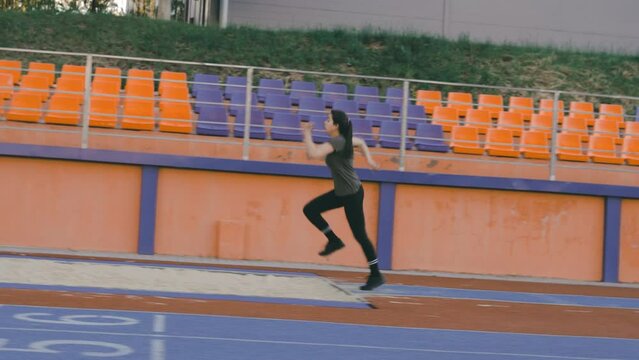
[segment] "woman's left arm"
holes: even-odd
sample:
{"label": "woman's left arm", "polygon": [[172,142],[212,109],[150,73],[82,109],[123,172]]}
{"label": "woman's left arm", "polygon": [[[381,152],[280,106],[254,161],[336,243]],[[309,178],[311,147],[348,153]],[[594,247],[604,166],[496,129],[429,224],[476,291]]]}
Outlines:
{"label": "woman's left arm", "polygon": [[352,141],[353,143],[353,147],[358,149],[365,157],[370,167],[376,170],[379,169],[379,166],[372,157],[365,141],[362,139],[358,137],[353,136]]}
{"label": "woman's left arm", "polygon": [[323,143],[319,145],[315,144],[312,139],[312,123],[303,123],[302,126],[304,137],[304,143],[306,147],[306,154],[309,159],[315,159],[322,160],[328,155],[334,151],[334,149],[332,145],[328,143]]}

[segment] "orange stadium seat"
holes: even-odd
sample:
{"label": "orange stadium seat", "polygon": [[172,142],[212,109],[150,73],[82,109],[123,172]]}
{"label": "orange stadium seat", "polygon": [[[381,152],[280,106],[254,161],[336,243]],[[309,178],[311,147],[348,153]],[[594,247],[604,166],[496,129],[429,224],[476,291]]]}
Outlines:
{"label": "orange stadium seat", "polygon": [[579,135],[582,142],[588,142],[588,136],[587,118],[575,118],[571,116],[564,119],[562,126],[562,133],[571,133]]}
{"label": "orange stadium seat", "polygon": [[23,121],[30,122],[38,122],[42,115],[42,103],[38,97],[34,97],[28,94],[20,93],[19,92],[14,94],[11,100],[9,108],[6,115],[7,120]]}
{"label": "orange stadium seat", "polygon": [[484,151],[479,142],[479,133],[477,128],[465,126],[454,126],[452,129],[450,146],[453,152],[457,153],[481,155],[485,152]]}
{"label": "orange stadium seat", "polygon": [[638,137],[639,139],[639,122],[629,121],[626,125],[624,133],[624,137]]}
{"label": "orange stadium seat", "polygon": [[130,99],[141,100],[154,101],[154,90],[152,82],[138,81],[140,82],[128,83],[125,91],[126,97]]}
{"label": "orange stadium seat", "polygon": [[433,114],[435,107],[441,106],[442,95],[440,91],[430,90],[418,90],[416,94],[416,105],[420,105],[424,107],[426,114],[430,115]]}
{"label": "orange stadium seat", "polygon": [[524,123],[522,114],[517,112],[509,112],[501,111],[498,118],[497,123],[497,128],[510,130],[513,132],[513,136],[519,137],[524,129]]}
{"label": "orange stadium seat", "polygon": [[483,94],[479,94],[478,101],[478,109],[482,110],[486,110],[490,112],[490,117],[493,119],[497,119],[500,111],[503,111],[503,98],[501,95]]}
{"label": "orange stadium seat", "polygon": [[616,144],[622,144],[622,140],[619,134],[619,124],[616,120],[612,119],[612,120],[598,118],[595,122],[593,131],[593,135],[600,136],[607,136],[612,137]]}
{"label": "orange stadium seat", "polygon": [[161,110],[166,106],[171,106],[177,103],[183,103],[188,105],[188,101],[190,97],[189,95],[188,88],[184,87],[165,87],[160,99],[160,103],[159,105]]}
{"label": "orange stadium seat", "polygon": [[614,120],[619,123],[619,128],[624,128],[625,122],[624,116],[625,114],[623,106],[619,104],[600,104],[599,109],[599,119],[603,119]]}
{"label": "orange stadium seat", "polygon": [[552,114],[533,114],[531,119],[530,126],[530,130],[545,133],[549,139],[551,137],[552,125]]}
{"label": "orange stadium seat", "polygon": [[49,96],[49,89],[48,82],[47,78],[42,76],[36,75],[26,75],[22,77],[18,91],[24,94],[28,94],[39,99],[42,103],[47,100]]}
{"label": "orange stadium seat", "polygon": [[61,76],[63,77],[58,78],[56,87],[55,94],[63,94],[70,95],[78,97],[82,99],[84,98],[84,90],[85,86],[84,84],[84,80],[77,77]]}
{"label": "orange stadium seat", "polygon": [[531,120],[534,109],[533,99],[530,97],[509,97],[509,107],[508,111],[514,113],[520,113],[524,121],[528,121]]}
{"label": "orange stadium seat", "polygon": [[34,75],[41,76],[47,78],[49,88],[55,83],[55,64],[51,63],[31,62],[30,61],[28,69],[28,75]]}
{"label": "orange stadium seat", "polygon": [[480,134],[485,134],[488,129],[492,127],[492,121],[490,113],[486,110],[475,109],[471,109],[467,111],[465,122],[465,126],[469,126],[477,128]]}
{"label": "orange stadium seat", "polygon": [[154,111],[153,101],[144,100],[126,99],[124,102],[123,114],[121,124],[122,129],[141,130],[152,130],[155,128]]}
{"label": "orange stadium seat", "polygon": [[4,73],[12,75],[14,84],[19,84],[21,79],[22,71],[22,65],[21,61],[13,60],[0,60],[0,73]]}
{"label": "orange stadium seat", "polygon": [[581,145],[581,135],[574,133],[558,133],[557,136],[557,158],[561,160],[574,161],[579,161],[584,162],[588,161],[588,157],[583,152]]}
{"label": "orange stadium seat", "polygon": [[92,81],[101,80],[106,80],[116,82],[119,89],[121,86],[121,68],[105,67],[97,67],[95,71],[94,80]]}
{"label": "orange stadium seat", "polygon": [[447,105],[446,107],[450,108],[454,108],[458,110],[458,116],[465,117],[468,110],[473,108],[473,101],[471,93],[461,92],[449,92],[447,96]]}
{"label": "orange stadium seat", "polygon": [[89,126],[113,128],[116,127],[118,108],[118,100],[115,98],[111,98],[99,96],[92,96],[90,105]]}
{"label": "orange stadium seat", "polygon": [[520,157],[520,152],[515,149],[513,138],[513,131],[506,129],[492,128],[487,131],[485,148],[488,154],[492,156],[517,157]]}
{"label": "orange stadium seat", "polygon": [[159,131],[185,133],[191,133],[193,128],[191,109],[190,105],[186,103],[174,103],[170,106],[166,106],[160,110]]}
{"label": "orange stadium seat", "polygon": [[625,137],[624,140],[622,150],[622,157],[628,165],[632,165],[639,166],[639,137]]}
{"label": "orange stadium seat", "polygon": [[170,88],[176,87],[183,88],[187,89],[188,94],[187,74],[183,72],[162,71],[160,75],[160,83],[158,88],[158,92],[161,96],[164,93],[165,89]]}
{"label": "orange stadium seat", "polygon": [[[551,121],[554,114],[553,108],[554,104],[554,99],[541,99],[539,105],[539,115],[550,115]],[[565,109],[563,100],[558,100],[557,105],[557,123],[560,124],[563,122]]]}
{"label": "orange stadium seat", "polygon": [[91,94],[101,94],[119,96],[120,88],[117,81],[110,80],[105,78],[98,78],[94,80],[91,86]]}
{"label": "orange stadium seat", "polygon": [[44,118],[45,123],[55,124],[74,125],[80,124],[81,112],[81,104],[77,96],[72,96],[60,94],[52,96],[50,103]]}
{"label": "orange stadium seat", "polygon": [[617,156],[615,148],[615,143],[613,138],[609,136],[604,136],[594,135],[590,137],[589,144],[588,155],[593,162],[601,163],[618,164],[622,164],[624,160],[623,158]]}
{"label": "orange stadium seat", "polygon": [[576,118],[583,119],[587,120],[587,125],[590,126],[594,125],[594,107],[593,103],[589,102],[583,102],[571,101],[570,104],[569,113],[570,117]]}
{"label": "orange stadium seat", "polygon": [[549,159],[550,157],[548,137],[547,133],[539,131],[533,131],[529,130],[522,133],[520,145],[520,151],[525,158],[536,159]]}
{"label": "orange stadium seat", "polygon": [[459,119],[458,110],[454,108],[442,107],[435,107],[432,117],[432,123],[435,124],[441,125],[443,130],[447,132],[450,132],[453,126],[459,125]]}

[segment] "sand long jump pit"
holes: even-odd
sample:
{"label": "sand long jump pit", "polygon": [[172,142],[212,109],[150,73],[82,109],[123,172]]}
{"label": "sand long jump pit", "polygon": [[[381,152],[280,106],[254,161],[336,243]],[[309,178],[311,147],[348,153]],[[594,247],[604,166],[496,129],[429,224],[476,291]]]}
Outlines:
{"label": "sand long jump pit", "polygon": [[338,286],[330,280],[313,274],[303,273],[220,268],[199,266],[165,265],[111,261],[75,260],[14,256],[0,256],[0,287],[5,288],[47,290],[185,298],[248,301],[304,305],[361,308],[368,308],[369,304],[363,299]]}

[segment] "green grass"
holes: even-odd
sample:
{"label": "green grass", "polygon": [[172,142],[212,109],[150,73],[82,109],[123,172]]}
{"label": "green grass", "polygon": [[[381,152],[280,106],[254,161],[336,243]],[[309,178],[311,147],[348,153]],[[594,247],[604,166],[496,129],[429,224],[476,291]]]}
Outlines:
{"label": "green grass", "polygon": [[[372,30],[358,32],[349,30],[263,30],[244,27],[233,27],[223,30],[211,27],[198,27],[182,23],[152,20],[145,18],[99,15],[3,12],[0,15],[0,46],[34,49],[77,52],[257,66],[453,82],[585,92],[632,96],[639,97],[639,56],[630,56],[593,53],[526,46],[498,45],[471,42],[466,39],[450,41],[435,37],[413,34],[390,34]],[[123,61],[112,61],[109,65],[126,66]],[[31,60],[31,56],[20,54],[21,60]],[[2,52],[4,58],[11,57],[7,52]]]}

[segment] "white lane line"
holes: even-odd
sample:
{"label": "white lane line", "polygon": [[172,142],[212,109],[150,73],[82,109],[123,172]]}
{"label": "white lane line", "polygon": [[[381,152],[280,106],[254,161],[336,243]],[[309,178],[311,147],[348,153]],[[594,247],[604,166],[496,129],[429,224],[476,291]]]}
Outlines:
{"label": "white lane line", "polygon": [[476,306],[481,307],[492,307],[505,308],[509,308],[510,306],[505,305],[487,304],[476,304]]}
{"label": "white lane line", "polygon": [[150,354],[151,356],[150,360],[166,360],[165,340],[154,339],[152,340],[151,341],[151,350]]}
{"label": "white lane line", "polygon": [[420,348],[388,347],[367,345],[324,343],[272,340],[266,340],[242,338],[211,337],[193,336],[167,335],[163,335],[136,333],[127,333],[84,331],[49,329],[20,328],[0,327],[0,330],[23,331],[65,333],[93,334],[98,335],[121,336],[131,337],[132,336],[173,339],[204,340],[249,343],[258,343],[305,346],[370,349],[385,351],[403,351],[427,353],[461,354],[470,355],[488,355],[492,356],[537,358],[544,359],[579,360],[628,360],[626,359],[571,356],[551,355],[517,353],[485,352]]}
{"label": "white lane line", "polygon": [[153,327],[153,331],[157,333],[161,333],[165,332],[166,328],[166,316],[157,314],[154,317]]}
{"label": "white lane line", "polygon": [[389,301],[389,303],[398,304],[416,305],[418,305],[422,306],[424,304],[412,302],[390,301]]}
{"label": "white lane line", "polygon": [[592,313],[592,311],[588,310],[572,310],[568,309],[570,310],[564,310],[564,312],[583,313]]}

